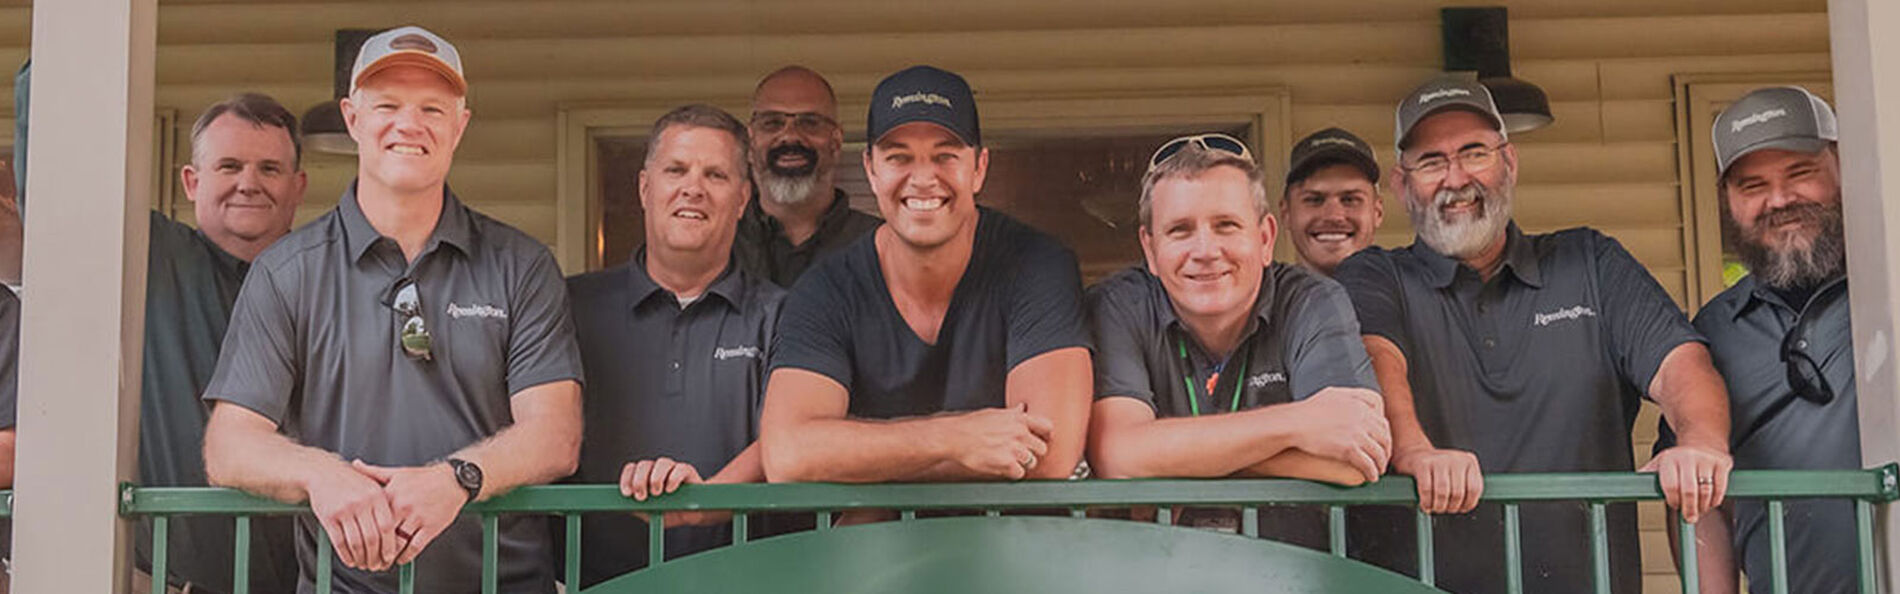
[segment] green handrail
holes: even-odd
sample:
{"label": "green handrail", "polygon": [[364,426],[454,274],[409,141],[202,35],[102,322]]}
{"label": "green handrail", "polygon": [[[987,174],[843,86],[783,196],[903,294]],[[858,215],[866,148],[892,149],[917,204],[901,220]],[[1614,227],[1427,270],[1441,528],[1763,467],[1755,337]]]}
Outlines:
{"label": "green handrail", "polygon": [[[904,520],[915,519],[917,510],[978,509],[990,516],[1003,509],[1069,509],[1074,517],[1087,507],[1159,506],[1157,522],[1168,523],[1173,508],[1184,506],[1238,506],[1251,512],[1256,505],[1327,505],[1332,553],[1344,555],[1343,508],[1354,505],[1416,505],[1415,482],[1408,476],[1389,476],[1374,484],[1347,488],[1305,481],[1276,479],[1035,481],[995,483],[846,485],[817,483],[785,484],[689,485],[674,493],[640,502],[621,496],[615,485],[558,485],[527,487],[464,509],[484,519],[484,592],[495,592],[495,518],[502,514],[546,514],[563,516],[569,528],[568,549],[578,548],[578,515],[587,512],[642,512],[653,514],[682,511],[725,510],[734,512],[734,542],[746,542],[748,513],[805,512],[816,514],[821,531],[834,512],[857,509],[896,509]],[[1865,470],[1804,470],[1736,471],[1731,476],[1728,497],[1767,500],[1775,538],[1786,538],[1779,515],[1782,500],[1809,498],[1856,500],[1863,591],[1873,592],[1872,505],[1900,499],[1900,463]],[[1598,591],[1608,591],[1608,573],[1603,504],[1664,498],[1655,475],[1631,473],[1538,473],[1488,475],[1482,501],[1504,504],[1507,520],[1515,520],[1518,503],[1578,501],[1590,506],[1593,568]],[[122,485],[121,514],[154,517],[154,575],[163,575],[165,526],[173,515],[264,515],[309,513],[306,505],[270,501],[228,488],[143,487]],[[1420,581],[1430,586],[1435,579],[1428,518],[1419,513]],[[1691,592],[1696,584],[1693,539],[1682,539],[1683,583]],[[1507,522],[1507,568],[1517,570],[1521,564],[1516,522]],[[649,568],[665,562],[661,526],[652,522]],[[328,589],[329,540],[318,537],[319,561],[318,590]],[[1772,584],[1785,592],[1785,556],[1777,554]],[[580,555],[570,550],[564,574],[570,581],[577,576]],[[1507,571],[1509,591],[1522,591],[1521,571]],[[247,565],[240,547],[236,582],[242,592]],[[403,567],[403,592],[414,591],[412,567]]]}

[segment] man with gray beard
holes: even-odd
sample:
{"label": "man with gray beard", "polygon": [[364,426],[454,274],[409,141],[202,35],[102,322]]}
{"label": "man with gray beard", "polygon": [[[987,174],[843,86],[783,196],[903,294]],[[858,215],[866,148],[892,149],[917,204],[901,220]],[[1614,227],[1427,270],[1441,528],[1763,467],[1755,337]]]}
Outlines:
{"label": "man with gray beard", "polygon": [[834,177],[843,142],[835,95],[829,83],[818,73],[802,66],[786,66],[764,77],[755,89],[749,126],[752,175],[757,193],[739,222],[734,251],[741,268],[752,274],[787,288],[818,259],[845,246],[882,223],[878,218],[850,208],[848,196],[834,185]]}
{"label": "man with gray beard", "polygon": [[[1642,397],[1653,399],[1682,434],[1681,445],[1659,452],[1643,471],[1657,473],[1668,503],[1693,521],[1722,501],[1729,468],[1727,396],[1700,337],[1657,282],[1615,240],[1588,228],[1530,236],[1510,221],[1518,159],[1488,90],[1474,81],[1443,77],[1417,88],[1397,108],[1398,161],[1387,182],[1406,207],[1418,236],[1413,245],[1393,250],[1368,248],[1343,261],[1335,275],[1351,296],[1385,401],[1393,437],[1392,469],[1416,478],[1420,509],[1431,514],[1437,548],[1461,553],[1437,558],[1436,585],[1457,592],[1503,592],[1503,518],[1498,507],[1477,508],[1485,473],[1632,471],[1631,430]],[[1520,537],[1526,542],[1520,569],[1529,592],[1588,592],[1592,588],[1589,521],[1576,503],[1522,504]],[[1417,572],[1413,511],[1388,507],[1357,510],[1349,520],[1353,554],[1401,572]],[[1635,593],[1641,586],[1634,504],[1610,505],[1608,535],[1611,592]]]}
{"label": "man with gray beard", "polygon": [[[1708,338],[1715,365],[1728,383],[1734,432],[1730,441],[1737,469],[1856,469],[1861,467],[1853,351],[1851,341],[1836,120],[1826,103],[1798,86],[1757,89],[1732,104],[1714,121],[1713,138],[1717,155],[1724,236],[1752,273],[1714,298],[1697,314],[1694,326]],[[1799,500],[1786,502],[1788,591],[1825,594],[1856,592],[1855,518],[1852,501]],[[1767,518],[1761,501],[1738,500],[1698,524],[1702,572],[1734,581],[1736,550],[1754,593],[1767,593],[1772,582]],[[1674,442],[1672,427],[1663,424],[1658,448]]]}

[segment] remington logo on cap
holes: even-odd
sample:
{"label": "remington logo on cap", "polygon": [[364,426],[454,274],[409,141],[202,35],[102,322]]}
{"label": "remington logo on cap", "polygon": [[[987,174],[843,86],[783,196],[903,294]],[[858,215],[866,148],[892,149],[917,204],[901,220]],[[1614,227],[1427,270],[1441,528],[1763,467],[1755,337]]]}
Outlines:
{"label": "remington logo on cap", "polygon": [[1343,138],[1331,137],[1314,139],[1309,146],[1315,147],[1325,145],[1338,145],[1356,149],[1358,146],[1349,140]]}
{"label": "remington logo on cap", "polygon": [[406,34],[389,41],[389,47],[393,50],[416,50],[433,54],[439,51],[436,45],[424,36],[416,34]]}
{"label": "remington logo on cap", "polygon": [[952,103],[948,98],[934,93],[917,92],[913,94],[893,96],[891,109],[900,109],[912,103],[922,103],[928,105],[933,104],[940,105],[946,108],[952,108]]}
{"label": "remington logo on cap", "polygon": [[1433,101],[1450,97],[1463,96],[1468,96],[1472,95],[1471,91],[1463,88],[1454,88],[1442,89],[1425,93],[1419,97],[1418,103],[1422,105]]}
{"label": "remington logo on cap", "polygon": [[1788,111],[1784,108],[1776,108],[1755,113],[1731,123],[1731,133],[1739,133],[1749,126],[1763,123],[1789,115]]}

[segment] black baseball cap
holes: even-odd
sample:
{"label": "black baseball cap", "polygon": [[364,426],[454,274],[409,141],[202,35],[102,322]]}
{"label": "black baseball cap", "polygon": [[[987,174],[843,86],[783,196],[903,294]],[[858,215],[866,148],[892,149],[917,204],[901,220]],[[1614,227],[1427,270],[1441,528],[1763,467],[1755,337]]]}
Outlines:
{"label": "black baseball cap", "polygon": [[1290,186],[1303,180],[1324,166],[1342,163],[1352,165],[1364,174],[1371,183],[1377,184],[1380,178],[1379,167],[1370,145],[1357,136],[1343,129],[1334,127],[1316,132],[1302,139],[1293,146],[1285,185]]}
{"label": "black baseball cap", "polygon": [[971,146],[981,146],[979,121],[973,94],[967,82],[960,75],[928,65],[920,65],[907,68],[884,78],[875,88],[870,105],[866,130],[868,143],[874,143],[892,129],[910,122],[929,122],[943,127]]}
{"label": "black baseball cap", "polygon": [[1723,175],[1740,158],[1755,151],[1772,148],[1807,153],[1817,153],[1838,140],[1838,124],[1832,109],[1820,98],[1800,87],[1786,86],[1757,89],[1740,98],[1716,117],[1712,129],[1712,139],[1718,162],[1718,174]]}

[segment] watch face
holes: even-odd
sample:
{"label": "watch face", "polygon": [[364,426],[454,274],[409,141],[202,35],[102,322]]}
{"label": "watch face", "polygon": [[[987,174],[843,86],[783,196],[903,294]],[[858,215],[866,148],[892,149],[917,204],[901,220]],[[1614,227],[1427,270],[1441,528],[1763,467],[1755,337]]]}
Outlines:
{"label": "watch face", "polygon": [[481,470],[473,464],[464,462],[455,465],[455,475],[458,482],[462,486],[467,489],[476,489],[480,488],[483,478]]}

